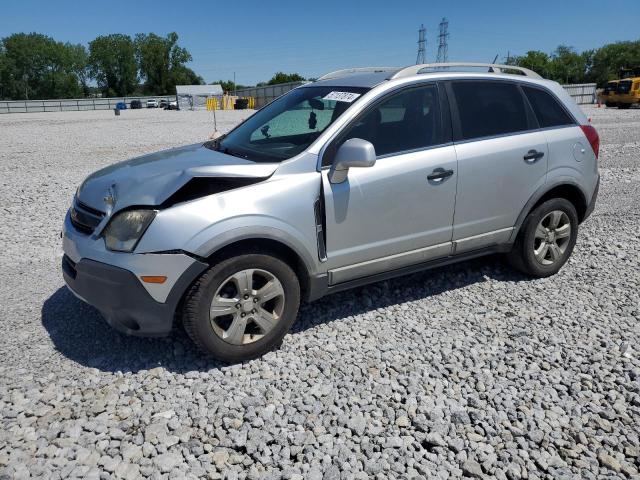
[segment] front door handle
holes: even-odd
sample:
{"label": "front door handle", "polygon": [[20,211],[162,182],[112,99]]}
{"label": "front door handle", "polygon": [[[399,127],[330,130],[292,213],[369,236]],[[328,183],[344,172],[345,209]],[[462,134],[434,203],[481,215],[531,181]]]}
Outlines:
{"label": "front door handle", "polygon": [[534,163],[535,162],[544,156],[544,152],[539,152],[534,149],[528,151],[526,155],[522,158],[526,161],[530,163]]}
{"label": "front door handle", "polygon": [[450,170],[446,170],[442,168],[436,168],[432,173],[427,176],[428,181],[440,181],[452,175],[453,175],[454,171],[449,169]]}

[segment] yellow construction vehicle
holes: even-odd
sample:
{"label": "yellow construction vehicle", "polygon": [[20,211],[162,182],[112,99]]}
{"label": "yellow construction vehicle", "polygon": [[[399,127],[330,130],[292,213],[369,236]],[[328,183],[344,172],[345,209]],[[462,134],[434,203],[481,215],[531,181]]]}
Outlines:
{"label": "yellow construction vehicle", "polygon": [[620,109],[626,109],[635,104],[640,104],[640,67],[628,69],[622,69],[620,72],[620,78],[617,83],[615,98],[615,102]]}
{"label": "yellow construction vehicle", "polygon": [[604,103],[606,107],[610,108],[617,107],[617,87],[619,80],[612,80],[607,83],[602,91],[598,94],[599,98],[601,104]]}

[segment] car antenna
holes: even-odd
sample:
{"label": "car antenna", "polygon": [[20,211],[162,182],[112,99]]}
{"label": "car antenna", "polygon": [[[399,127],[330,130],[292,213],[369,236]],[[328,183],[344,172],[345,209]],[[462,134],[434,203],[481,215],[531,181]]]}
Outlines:
{"label": "car antenna", "polygon": [[[498,58],[499,54],[496,54],[496,55],[491,63],[491,64],[495,64]],[[489,67],[488,72],[489,73],[494,73],[494,71],[492,67]]]}

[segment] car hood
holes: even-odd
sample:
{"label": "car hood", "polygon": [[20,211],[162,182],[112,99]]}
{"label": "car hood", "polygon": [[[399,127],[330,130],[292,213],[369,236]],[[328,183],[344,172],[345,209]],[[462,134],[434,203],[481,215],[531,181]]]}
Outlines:
{"label": "car hood", "polygon": [[111,165],[92,174],[82,183],[77,193],[77,198],[86,205],[92,208],[109,214],[130,206],[159,206],[173,194],[193,178],[204,178],[215,177],[233,179],[267,178],[277,169],[278,163],[257,163],[206,148],[202,142],[146,155]]}

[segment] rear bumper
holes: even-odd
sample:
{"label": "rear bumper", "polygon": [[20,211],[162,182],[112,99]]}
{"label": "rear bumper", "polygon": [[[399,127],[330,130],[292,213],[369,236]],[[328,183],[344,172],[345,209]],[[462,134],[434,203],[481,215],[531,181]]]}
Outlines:
{"label": "rear bumper", "polygon": [[583,221],[587,219],[591,214],[594,210],[598,195],[599,191],[600,180],[600,176],[598,176],[598,178],[595,189],[591,197],[591,199],[588,205],[584,216]]}
{"label": "rear bumper", "polygon": [[154,300],[135,275],[128,270],[89,259],[83,258],[75,264],[66,254],[62,261],[63,277],[70,290],[78,297],[98,310],[112,327],[124,333],[141,336],[165,336],[171,331],[176,310],[183,294],[189,286],[207,267],[205,263],[195,262],[182,274],[163,303]]}

